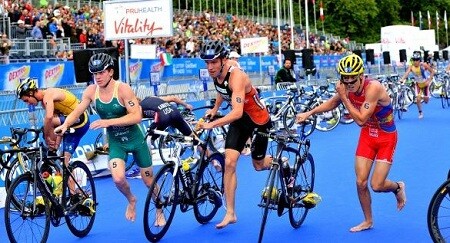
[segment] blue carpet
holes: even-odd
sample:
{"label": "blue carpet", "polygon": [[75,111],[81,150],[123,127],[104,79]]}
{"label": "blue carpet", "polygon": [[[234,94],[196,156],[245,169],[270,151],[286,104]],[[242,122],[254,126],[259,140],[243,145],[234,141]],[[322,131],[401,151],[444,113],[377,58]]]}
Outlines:
{"label": "blue carpet", "polygon": [[[274,211],[269,216],[263,242],[297,241],[306,242],[430,242],[426,222],[427,207],[433,193],[446,177],[449,163],[450,110],[445,110],[440,107],[440,100],[435,99],[429,104],[424,106],[425,119],[417,119],[417,109],[414,105],[397,124],[399,132],[399,140],[394,162],[388,179],[405,181],[406,185],[408,201],[403,211],[397,212],[395,196],[391,193],[372,193],[372,201],[374,226],[372,230],[359,233],[349,233],[349,228],[358,224],[364,219],[356,193],[354,167],[354,153],[359,131],[357,124],[340,125],[334,130],[326,133],[317,131],[311,135],[312,151],[316,165],[316,192],[321,195],[322,201],[318,206],[310,211],[302,227],[295,230],[290,226],[287,214],[279,218]],[[260,225],[262,210],[257,206],[266,177],[268,172],[255,172],[248,157],[242,157],[238,164],[237,214],[239,222],[217,231],[213,225],[221,221],[225,211],[221,209],[211,223],[204,225],[197,224],[192,211],[184,213],[177,210],[174,220],[169,230],[161,242],[257,242]],[[91,232],[87,237],[80,239],[72,235],[65,225],[50,230],[49,242],[146,242],[142,222],[143,204],[147,191],[141,180],[129,180],[132,190],[139,198],[137,219],[133,224],[124,219],[126,199],[117,191],[110,177],[96,179],[99,205],[97,209],[97,217]],[[0,242],[8,242],[4,225],[4,212],[2,208],[0,219]]]}

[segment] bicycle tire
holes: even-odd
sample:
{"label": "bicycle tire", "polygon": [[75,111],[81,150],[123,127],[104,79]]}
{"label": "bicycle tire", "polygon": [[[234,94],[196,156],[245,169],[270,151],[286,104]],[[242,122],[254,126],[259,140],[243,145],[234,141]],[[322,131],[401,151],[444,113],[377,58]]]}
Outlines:
{"label": "bicycle tire", "polygon": [[260,206],[262,207],[262,218],[260,230],[258,240],[259,243],[262,242],[263,237],[268,216],[271,205],[277,205],[279,200],[278,195],[278,190],[275,186],[275,179],[278,173],[278,165],[273,165],[269,173],[268,179],[266,185],[263,190]]}
{"label": "bicycle tire", "polygon": [[442,88],[442,84],[438,85],[436,85],[436,81],[433,79],[434,80],[430,83],[429,88],[430,93],[432,97],[437,98],[441,97],[440,96],[439,88],[440,89]]}
{"label": "bicycle tire", "polygon": [[[306,137],[312,134],[312,133],[316,128],[316,121],[317,123],[316,115],[312,115],[314,116],[309,117],[306,121],[299,125],[297,126],[303,126],[301,130],[303,132],[303,136]],[[295,112],[305,112],[310,110],[311,108],[306,106],[306,105],[298,103],[296,103],[295,106]],[[289,122],[285,120],[285,118],[286,116],[284,116],[283,121],[285,128]],[[292,108],[293,107],[288,107],[286,111],[284,112],[292,112]],[[289,133],[292,133],[290,130]],[[290,110],[291,110],[291,111],[287,111]]]}
{"label": "bicycle tire", "polygon": [[[35,242],[47,242],[50,228],[50,202],[46,197],[42,197],[42,204],[38,204],[38,201],[35,196],[37,195],[41,196],[42,195],[41,191],[37,185],[34,185],[34,179],[30,173],[26,173],[14,180],[6,197],[4,212],[5,225],[9,241],[13,243],[17,242],[21,243],[30,241]],[[19,205],[16,204],[20,201]]]}
{"label": "bicycle tire", "polygon": [[8,190],[12,184],[13,180],[19,176],[23,174],[31,168],[32,159],[29,159],[26,155],[22,158],[28,158],[28,159],[23,160],[25,161],[23,162],[27,164],[27,168],[22,167],[18,157],[17,157],[9,164],[10,168],[6,173],[5,180],[5,190],[8,191]]}
{"label": "bicycle tire", "polygon": [[[73,161],[68,168],[70,175],[64,176],[63,189],[62,205],[70,205],[70,210],[66,213],[65,218],[68,227],[72,234],[80,238],[85,236],[92,230],[96,215],[96,207],[97,205],[95,185],[93,177],[88,168],[82,161]],[[70,188],[69,181],[73,184],[73,188]],[[77,192],[74,195],[71,190]]]}
{"label": "bicycle tire", "polygon": [[448,220],[447,220],[450,215],[450,210],[448,210],[450,207],[450,180],[447,180],[438,188],[432,197],[429,204],[427,212],[427,223],[428,229],[431,239],[435,242],[446,242],[446,240],[450,235],[450,231],[448,227],[440,224],[441,223],[448,225]]}
{"label": "bicycle tire", "polygon": [[[325,132],[330,131],[337,127],[341,118],[341,110],[337,107],[333,109],[322,114],[317,114],[316,123],[316,129],[320,131]],[[328,117],[324,115],[327,114],[331,114],[331,116],[328,115]],[[319,118],[324,117],[324,120]]]}
{"label": "bicycle tire", "polygon": [[[169,135],[164,136],[160,135],[157,139],[158,139],[158,150],[161,160],[164,164],[170,164],[172,163],[169,158],[171,158],[173,154],[173,149],[175,148],[175,144],[173,140],[171,139]],[[184,159],[193,155],[194,151],[194,150],[193,146],[183,146],[180,153],[180,159]],[[171,127],[167,127],[165,131],[170,133],[171,134],[181,134],[178,130]]]}
{"label": "bicycle tire", "polygon": [[[294,173],[295,182],[290,193],[289,193],[291,197],[296,198],[302,198],[306,193],[313,192],[315,179],[315,166],[313,157],[309,152],[304,160],[298,156],[297,156],[295,165],[293,169]],[[298,203],[293,204],[295,205],[289,207],[289,219],[290,223],[293,228],[299,228],[303,223],[308,213],[309,209]]]}
{"label": "bicycle tire", "polygon": [[448,106],[448,99],[449,99],[447,90],[448,88],[446,83],[443,83],[440,96],[441,101],[441,105],[443,109],[447,108]]}
{"label": "bicycle tire", "polygon": [[202,165],[202,168],[197,173],[198,178],[196,182],[194,190],[195,202],[193,205],[194,215],[197,221],[201,224],[206,224],[215,216],[218,210],[222,206],[223,184],[223,177],[225,162],[225,158],[222,153],[216,152],[209,156],[206,160],[207,165]]}
{"label": "bicycle tire", "polygon": [[[144,215],[143,219],[145,235],[148,240],[152,242],[157,242],[166,234],[171,224],[175,214],[179,198],[179,180],[178,173],[174,178],[174,165],[170,164],[166,164],[159,170],[149,188],[144,207]],[[156,221],[156,215],[158,208],[160,208],[166,220],[165,224],[162,227],[155,225]],[[153,191],[159,191],[154,195]],[[166,212],[168,215],[166,218]]]}
{"label": "bicycle tire", "polygon": [[402,92],[399,95],[398,93],[397,100],[398,98],[397,115],[398,119],[400,120],[402,119],[405,106],[405,97]]}

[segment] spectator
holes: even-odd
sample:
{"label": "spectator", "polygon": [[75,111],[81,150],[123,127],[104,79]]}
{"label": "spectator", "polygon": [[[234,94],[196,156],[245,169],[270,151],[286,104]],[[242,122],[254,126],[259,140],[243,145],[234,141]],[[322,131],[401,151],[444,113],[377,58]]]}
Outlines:
{"label": "spectator", "polygon": [[0,42],[0,49],[1,59],[1,63],[5,64],[9,64],[9,53],[12,46],[12,44],[10,40],[8,38],[6,34],[3,34],[1,39]]}
{"label": "spectator", "polygon": [[17,39],[25,39],[27,37],[26,33],[27,29],[23,20],[20,20],[16,23],[18,23],[18,27],[17,25],[15,29],[16,31],[15,35]]}
{"label": "spectator", "polygon": [[43,34],[41,28],[41,21],[36,21],[34,26],[31,32],[31,37],[34,39],[43,39]]}
{"label": "spectator", "polygon": [[292,63],[290,59],[285,59],[283,65],[283,66],[277,73],[275,77],[275,84],[282,82],[291,82],[295,83],[296,82],[296,78],[295,80],[294,76],[295,75],[292,69]]}

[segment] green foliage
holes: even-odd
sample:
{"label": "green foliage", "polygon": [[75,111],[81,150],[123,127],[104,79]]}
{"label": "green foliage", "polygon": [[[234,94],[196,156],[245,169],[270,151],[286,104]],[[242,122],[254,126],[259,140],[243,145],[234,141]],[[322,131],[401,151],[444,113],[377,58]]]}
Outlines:
{"label": "green foliage", "polygon": [[[326,33],[330,33],[343,38],[348,37],[352,40],[358,43],[372,43],[380,41],[380,31],[381,27],[400,24],[411,25],[411,11],[413,11],[416,26],[419,26],[419,11],[422,11],[423,28],[428,28],[427,11],[430,11],[430,15],[432,20],[432,27],[437,30],[436,25],[436,10],[440,16],[439,33],[439,40],[442,45],[446,42],[446,34],[444,22],[444,10],[449,10],[446,17],[450,17],[450,0],[435,0],[429,1],[415,0],[316,0],[316,18],[318,30],[321,30],[322,25],[319,19],[319,10],[320,2],[322,2],[325,16],[324,29]],[[276,0],[173,0],[173,7],[185,9],[187,3],[187,9],[191,10],[195,1],[195,10],[199,11],[201,5],[204,11],[207,8],[213,10],[213,2],[216,13],[220,6],[220,12],[223,14],[226,8],[228,14],[238,15],[271,17],[276,15]],[[294,21],[298,27],[301,15],[302,21],[302,26],[305,27],[305,0],[292,0]],[[308,4],[309,26],[312,31],[314,27],[314,12],[313,5],[311,0],[307,0]],[[290,0],[280,0],[280,11],[282,16],[289,12],[289,4]],[[282,24],[287,23],[283,20]]]}

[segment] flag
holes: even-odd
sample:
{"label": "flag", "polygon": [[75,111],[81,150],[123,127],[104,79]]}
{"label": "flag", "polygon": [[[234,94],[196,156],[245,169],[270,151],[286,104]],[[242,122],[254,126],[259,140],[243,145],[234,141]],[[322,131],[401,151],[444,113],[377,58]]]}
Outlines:
{"label": "flag", "polygon": [[411,25],[414,26],[415,26],[414,19],[413,11],[411,11]]}
{"label": "flag", "polygon": [[422,15],[420,10],[419,12],[419,26],[420,30],[423,28]]}
{"label": "flag", "polygon": [[427,11],[428,25],[429,29],[431,29],[431,19],[429,11]]}
{"label": "flag", "polygon": [[448,27],[447,18],[446,10],[445,9],[444,15],[444,19],[445,29],[447,30]]}
{"label": "flag", "polygon": [[437,10],[436,13],[436,28],[439,29],[439,15]]}
{"label": "flag", "polygon": [[162,65],[164,66],[168,66],[172,65],[172,55],[169,53],[161,53],[160,56],[160,60]]}
{"label": "flag", "polygon": [[323,5],[322,1],[320,1],[320,2],[320,9],[319,7],[320,19],[322,21],[324,21]]}

